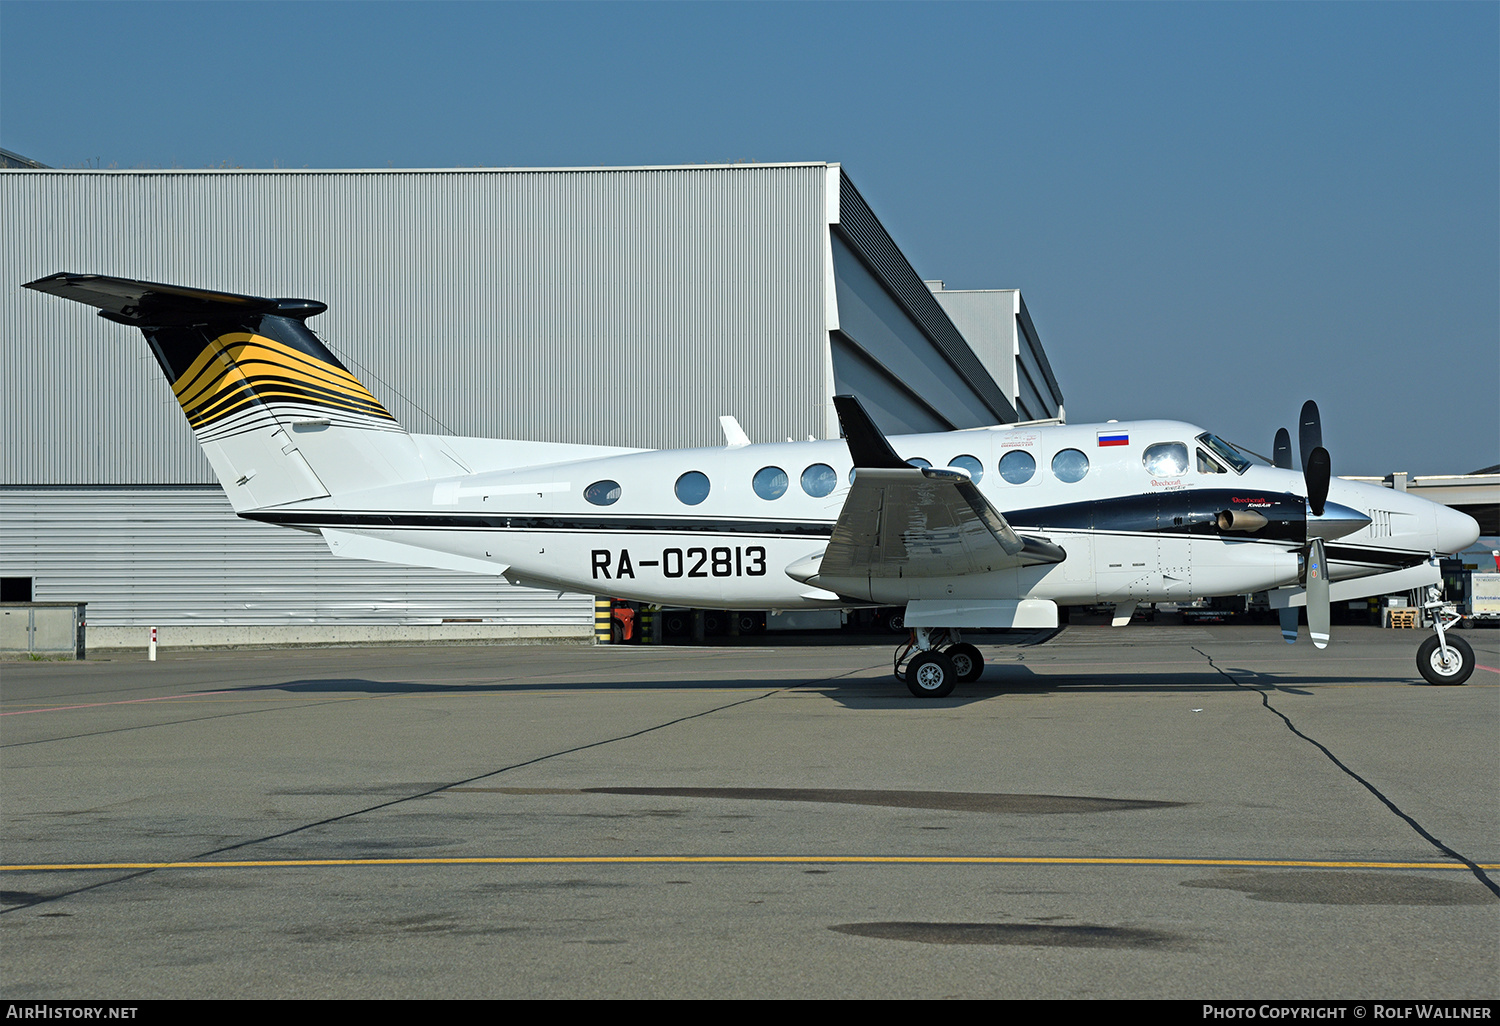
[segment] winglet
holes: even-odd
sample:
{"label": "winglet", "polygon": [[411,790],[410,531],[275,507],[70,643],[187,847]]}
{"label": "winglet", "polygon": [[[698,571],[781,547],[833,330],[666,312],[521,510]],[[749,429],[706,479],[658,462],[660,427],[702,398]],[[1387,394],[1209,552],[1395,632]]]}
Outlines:
{"label": "winglet", "polygon": [[909,468],[908,464],[895,453],[884,436],[875,425],[857,398],[851,395],[835,395],[833,400],[855,468],[881,468],[894,469]]}

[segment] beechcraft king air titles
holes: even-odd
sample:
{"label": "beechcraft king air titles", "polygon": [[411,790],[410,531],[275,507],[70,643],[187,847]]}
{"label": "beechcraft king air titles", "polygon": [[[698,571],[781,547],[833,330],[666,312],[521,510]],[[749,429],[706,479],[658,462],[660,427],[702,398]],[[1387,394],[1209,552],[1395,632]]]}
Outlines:
{"label": "beechcraft king air titles", "polygon": [[[1433,554],[1460,550],[1478,538],[1478,524],[1467,515],[1402,492],[1332,478],[1314,404],[1305,405],[1299,435],[1303,471],[1292,471],[1290,435],[1282,429],[1269,466],[1197,426],[1168,420],[1086,425],[1018,425],[886,438],[853,396],[835,396],[844,440],[756,445],[725,417],[726,447],[663,451],[410,434],[325,346],[305,323],[327,307],[313,300],[260,298],[94,275],[56,274],[25,286],[99,308],[100,317],[141,329],[238,516],[319,533],[339,556],[501,575],[513,583],[693,608],[776,609],[901,605],[912,636],[902,677],[916,696],[941,696],[980,674],[983,657],[958,636],[963,629],[1056,628],[1059,605],[1113,602],[1120,627],[1139,603],[1269,591],[1289,642],[1297,639],[1297,607],[1306,605],[1312,640],[1327,645],[1330,601],[1429,587],[1440,580]],[[1473,651],[1435,614],[1436,631],[1419,647],[1418,668],[1432,683],[1462,683],[1474,669]]]}

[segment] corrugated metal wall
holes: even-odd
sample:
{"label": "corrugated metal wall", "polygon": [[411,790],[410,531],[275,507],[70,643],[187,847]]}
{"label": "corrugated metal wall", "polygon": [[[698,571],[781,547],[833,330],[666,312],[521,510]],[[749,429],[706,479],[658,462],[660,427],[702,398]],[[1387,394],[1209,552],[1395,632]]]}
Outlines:
{"label": "corrugated metal wall", "polygon": [[19,288],[21,283],[58,271],[107,274],[264,295],[310,297],[330,304],[311,324],[408,429],[438,433],[658,447],[715,444],[720,413],[735,413],[756,441],[818,434],[824,421],[822,254],[825,164],[812,165],[559,171],[139,172],[0,171],[0,331],[5,337],[2,484],[120,484],[211,483],[213,479],[139,333],[95,318],[91,310]]}
{"label": "corrugated metal wall", "polygon": [[841,172],[838,230],[894,298],[957,372],[966,384],[989,408],[995,423],[1009,423],[1016,419],[1013,406],[934,298],[927,285],[913,268],[848,177]]}
{"label": "corrugated metal wall", "polygon": [[592,621],[592,598],[515,588],[497,577],[389,565],[332,556],[320,536],[238,519],[218,486],[190,488],[116,489],[0,489],[0,574],[35,577],[34,601],[87,601],[90,626],[177,625],[435,624],[453,618],[499,624],[580,624]]}
{"label": "corrugated metal wall", "polygon": [[[985,398],[973,388],[973,382],[952,365],[921,324],[910,316],[907,307],[892,296],[889,288],[847,244],[843,235],[837,234],[830,240],[839,316],[840,339],[860,349],[870,364],[883,370],[884,385],[863,375],[845,376],[852,366],[841,359],[836,345],[834,363],[837,390],[851,389],[868,403],[878,426],[890,433],[975,427],[998,423]],[[999,395],[992,377],[984,370],[987,389]],[[949,331],[957,334],[945,312],[938,311]],[[970,349],[964,348],[971,361],[978,362]]]}
{"label": "corrugated metal wall", "polygon": [[1036,419],[1063,415],[1064,398],[1023,297],[1018,296],[1017,333],[1020,353],[1024,354],[1027,363],[1025,368],[1018,368],[1018,373],[1022,370],[1031,377],[1032,385],[1038,396],[1039,405],[1035,408],[1044,412],[1030,415]]}

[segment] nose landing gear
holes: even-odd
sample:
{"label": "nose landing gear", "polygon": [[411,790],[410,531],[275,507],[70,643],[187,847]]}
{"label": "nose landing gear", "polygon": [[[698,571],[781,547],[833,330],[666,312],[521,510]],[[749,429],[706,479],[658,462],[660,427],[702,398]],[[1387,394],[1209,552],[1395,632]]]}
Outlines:
{"label": "nose landing gear", "polygon": [[1460,614],[1445,611],[1438,589],[1434,588],[1429,591],[1430,600],[1422,605],[1431,615],[1435,634],[1424,641],[1419,647],[1416,659],[1417,668],[1425,680],[1434,685],[1461,685],[1466,683],[1475,668],[1476,658],[1470,645],[1460,637],[1447,637],[1445,632],[1454,627],[1463,619]]}

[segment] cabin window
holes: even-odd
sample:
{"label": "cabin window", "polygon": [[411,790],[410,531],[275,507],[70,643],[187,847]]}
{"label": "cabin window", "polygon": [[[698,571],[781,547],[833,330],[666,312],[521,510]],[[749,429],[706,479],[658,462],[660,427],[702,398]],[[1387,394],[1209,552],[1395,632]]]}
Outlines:
{"label": "cabin window", "polygon": [[1077,449],[1066,449],[1056,453],[1051,462],[1052,474],[1064,483],[1076,483],[1085,477],[1089,469],[1089,460],[1085,453]]}
{"label": "cabin window", "polygon": [[761,498],[769,501],[780,498],[787,490],[789,483],[788,474],[780,467],[768,466],[760,470],[754,475],[752,483],[755,493]]}
{"label": "cabin window", "polygon": [[1024,484],[1033,477],[1036,469],[1036,461],[1030,453],[1023,450],[1012,450],[1004,455],[998,465],[998,471],[1003,480],[1014,485]]}
{"label": "cabin window", "polygon": [[691,471],[681,475],[677,480],[675,487],[675,494],[680,501],[688,505],[698,505],[706,499],[710,490],[710,482],[707,476],[700,472]]}
{"label": "cabin window", "polygon": [[829,495],[837,485],[837,474],[830,466],[823,464],[814,464],[805,469],[801,476],[801,484],[804,491],[809,495],[815,497],[821,497]]}
{"label": "cabin window", "polygon": [[621,497],[621,487],[618,482],[611,480],[602,480],[589,485],[584,491],[584,496],[589,503],[596,505],[605,506],[613,504]]}
{"label": "cabin window", "polygon": [[920,469],[929,468],[933,465],[925,459],[918,457],[913,457],[904,461],[909,465]]}
{"label": "cabin window", "polygon": [[983,478],[983,467],[981,461],[972,455],[960,455],[949,461],[949,466],[959,468],[968,472],[973,482],[978,483]]}
{"label": "cabin window", "polygon": [[1149,473],[1157,477],[1179,476],[1187,472],[1188,466],[1188,447],[1182,442],[1163,442],[1148,446],[1144,451],[1142,459],[1143,464]]}
{"label": "cabin window", "polygon": [[1224,474],[1228,471],[1201,448],[1196,450],[1197,462],[1197,470],[1201,473],[1209,473]]}

